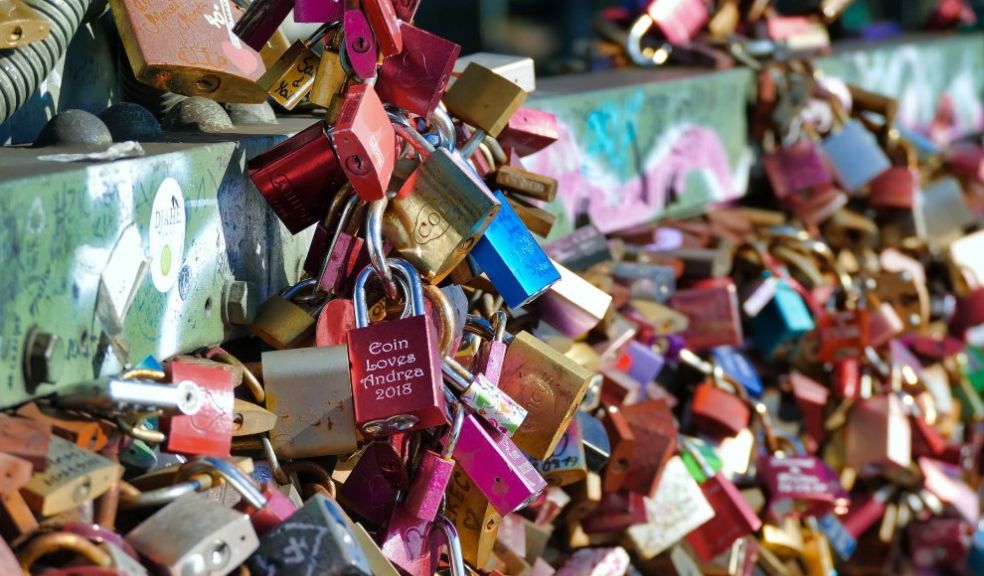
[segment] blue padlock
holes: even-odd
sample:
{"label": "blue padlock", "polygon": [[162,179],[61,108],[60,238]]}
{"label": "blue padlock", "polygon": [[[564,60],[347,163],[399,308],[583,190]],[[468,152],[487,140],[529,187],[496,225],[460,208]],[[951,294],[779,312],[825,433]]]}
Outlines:
{"label": "blue padlock", "polygon": [[814,320],[808,307],[802,297],[783,279],[767,277],[764,281],[774,285],[774,293],[761,310],[750,318],[749,327],[755,343],[765,358],[770,358],[783,343],[797,340],[815,328]]}
{"label": "blue padlock", "polygon": [[719,366],[725,374],[739,383],[744,389],[748,395],[754,398],[760,398],[763,392],[763,384],[756,370],[747,357],[735,348],[723,346],[711,350],[712,361]]}
{"label": "blue padlock", "polygon": [[972,544],[968,558],[968,565],[971,574],[984,574],[984,522],[979,523],[973,539]]}
{"label": "blue padlock", "polygon": [[510,308],[517,308],[529,303],[560,279],[560,274],[499,190],[493,193],[502,206],[498,214],[477,243],[471,254]]}

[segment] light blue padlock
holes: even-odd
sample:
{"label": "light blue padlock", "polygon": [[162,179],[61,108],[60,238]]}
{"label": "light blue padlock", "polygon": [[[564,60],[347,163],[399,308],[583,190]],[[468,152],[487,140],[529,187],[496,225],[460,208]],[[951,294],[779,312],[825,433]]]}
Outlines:
{"label": "light blue padlock", "polygon": [[768,272],[764,281],[774,285],[774,294],[758,313],[749,319],[749,327],[755,343],[765,358],[771,357],[783,343],[797,340],[815,328],[815,323],[810,311],[802,297],[785,281],[779,278],[768,277]]}
{"label": "light blue padlock", "polygon": [[891,167],[891,163],[871,133],[857,120],[847,120],[841,129],[833,132],[822,141],[821,148],[831,161],[838,180],[847,192],[855,192]]}
{"label": "light blue padlock", "polygon": [[474,248],[471,255],[487,276],[510,308],[518,308],[532,301],[560,279],[560,274],[499,190],[493,193],[500,203],[501,209]]}

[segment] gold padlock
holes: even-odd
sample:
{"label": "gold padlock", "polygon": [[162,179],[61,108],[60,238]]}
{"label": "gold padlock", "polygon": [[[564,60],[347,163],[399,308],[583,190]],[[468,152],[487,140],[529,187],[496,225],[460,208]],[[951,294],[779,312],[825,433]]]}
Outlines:
{"label": "gold padlock", "polygon": [[513,114],[525,101],[529,94],[522,87],[480,64],[473,62],[468,65],[460,76],[446,93],[443,100],[450,114],[494,137],[499,135]]}
{"label": "gold padlock", "polygon": [[99,496],[108,490],[118,481],[122,474],[122,467],[108,459],[79,447],[57,436],[52,436],[49,453],[49,466],[45,471],[35,473],[21,491],[26,502],[35,513],[44,516],[52,516],[72,509]]}
{"label": "gold padlock", "polygon": [[455,524],[461,544],[463,559],[472,566],[486,566],[493,549],[501,520],[502,519],[467,474],[455,467],[447,490],[445,515]]}
{"label": "gold padlock", "polygon": [[189,96],[201,96],[222,102],[263,103],[268,95],[257,82],[265,70],[261,56],[231,31],[238,14],[233,10],[231,0],[190,0],[149,4],[141,0],[109,0],[122,42],[135,76],[139,81],[159,89]]}
{"label": "gold padlock", "polygon": [[42,40],[47,37],[50,29],[50,21],[21,0],[0,0],[0,49],[12,49]]}
{"label": "gold padlock", "polygon": [[[340,107],[340,101],[344,96],[344,90],[351,75],[344,65],[341,53],[341,40],[343,35],[340,31],[336,31],[334,36],[322,53],[321,59],[309,97],[311,103],[330,110]],[[329,114],[329,122],[333,116]]]}
{"label": "gold padlock", "polygon": [[305,41],[297,40],[286,50],[258,81],[259,85],[268,92],[271,97],[287,110],[291,110],[305,98],[311,90],[315,80],[315,73],[320,63],[320,57],[311,50],[310,46],[316,42],[324,35],[326,28],[322,27]]}
{"label": "gold padlock", "polygon": [[543,460],[552,454],[569,426],[571,420],[586,394],[592,374],[582,367],[529,333],[520,332],[509,346],[504,357],[502,374],[499,384],[501,389],[513,398],[530,413],[513,436],[513,440],[517,446],[532,457]]}

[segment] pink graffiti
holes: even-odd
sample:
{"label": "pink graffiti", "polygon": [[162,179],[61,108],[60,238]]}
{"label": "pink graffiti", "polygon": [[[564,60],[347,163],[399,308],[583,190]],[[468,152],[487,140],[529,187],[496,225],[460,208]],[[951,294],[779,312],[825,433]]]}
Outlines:
{"label": "pink graffiti", "polygon": [[603,232],[608,233],[648,222],[659,216],[673,191],[682,195],[687,188],[688,172],[703,170],[710,184],[711,198],[704,201],[720,202],[737,198],[741,193],[734,187],[728,158],[719,137],[713,130],[694,126],[667,135],[674,141],[657,142],[653,149],[643,153],[642,161],[648,164],[642,172],[624,182],[604,168],[602,160],[591,158],[563,122],[558,122],[560,137],[553,145],[524,161],[528,169],[557,178],[559,186],[558,197],[568,218],[573,219],[578,211],[585,207],[595,225]]}

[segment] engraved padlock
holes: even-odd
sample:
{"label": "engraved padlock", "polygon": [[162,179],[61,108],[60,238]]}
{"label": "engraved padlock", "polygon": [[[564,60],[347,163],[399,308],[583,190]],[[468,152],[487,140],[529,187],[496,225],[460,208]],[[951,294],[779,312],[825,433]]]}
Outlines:
{"label": "engraved padlock", "polygon": [[[100,455],[81,448],[57,436],[51,436],[47,457],[47,466],[42,470],[35,471],[27,482],[20,490],[24,502],[35,514],[45,517],[51,516],[70,510],[96,498],[111,488],[122,475],[122,467],[110,460]],[[4,497],[5,504],[9,504],[9,494]]]}
{"label": "engraved padlock", "polygon": [[426,157],[402,184],[397,198],[389,203],[383,223],[383,231],[398,252],[417,267],[425,280],[436,284],[452,272],[474,247],[500,210],[500,204],[485,185],[461,159],[444,148],[436,148],[415,130],[403,118],[395,117],[392,124],[404,139]]}
{"label": "engraved padlock", "polygon": [[315,494],[295,513],[261,537],[258,548],[246,563],[253,574],[336,574],[342,576],[369,576],[373,574],[365,554],[357,543],[355,531],[342,510],[333,500],[322,494]]}
{"label": "engraved padlock", "polygon": [[433,427],[445,423],[445,401],[441,376],[440,353],[432,324],[424,313],[423,291],[416,270],[406,260],[386,259],[386,265],[406,280],[410,288],[405,297],[412,302],[412,315],[405,318],[370,325],[365,297],[366,284],[376,271],[369,265],[356,278],[354,293],[356,328],[348,333],[348,349],[351,368],[356,422],[363,434],[370,437],[386,436],[396,432]]}
{"label": "engraved padlock", "polygon": [[456,468],[452,475],[451,482],[447,489],[447,497],[445,514],[455,525],[459,536],[464,561],[473,566],[484,566],[489,561],[502,518],[468,475],[463,472],[460,468]]}
{"label": "engraved padlock", "polygon": [[172,416],[161,418],[160,425],[167,438],[165,446],[169,452],[194,455],[203,455],[225,457],[229,456],[233,434],[234,390],[233,372],[220,364],[207,365],[174,358],[169,364],[171,379],[176,382],[191,381],[198,385],[202,393],[201,407],[194,414]]}
{"label": "engraved padlock", "polygon": [[287,110],[291,110],[299,104],[308,94],[312,89],[315,79],[315,74],[320,65],[320,57],[311,50],[311,46],[320,40],[327,30],[327,27],[321,27],[304,41],[297,40],[268,68],[258,82],[261,87],[277,102]]}
{"label": "engraved padlock", "polygon": [[50,29],[50,21],[21,0],[1,0],[0,5],[0,49],[12,49],[42,40],[47,37]]}
{"label": "engraved padlock", "polygon": [[402,24],[401,28],[404,48],[401,53],[384,60],[378,74],[376,89],[381,99],[419,116],[429,116],[437,107],[449,81],[454,64],[461,50],[460,45],[408,24]]}
{"label": "engraved padlock", "polygon": [[289,231],[294,235],[323,218],[334,197],[346,182],[346,178],[327,133],[327,126],[322,120],[248,161],[248,173],[251,180]]}
{"label": "engraved padlock", "polygon": [[552,486],[564,486],[585,480],[587,473],[587,469],[584,445],[581,434],[578,419],[573,419],[569,425],[563,437],[552,454],[545,460],[531,460],[534,466],[548,484]]}
{"label": "engraved padlock", "polygon": [[529,231],[520,220],[501,192],[495,191],[495,196],[502,207],[472,251],[472,256],[510,308],[520,308],[535,299],[560,279],[560,274]]}
{"label": "engraved padlock", "polygon": [[269,298],[258,310],[254,322],[248,327],[252,333],[274,348],[281,349],[294,347],[304,344],[312,335],[316,326],[315,314],[318,310],[309,310],[294,302],[294,299],[313,288],[317,280],[310,277]]}
{"label": "engraved padlock", "polygon": [[354,190],[365,201],[370,202],[384,197],[392,175],[395,161],[396,141],[395,133],[383,105],[373,87],[367,84],[356,84],[348,87],[338,116],[335,122],[332,140],[340,163]]}
{"label": "engraved padlock", "polygon": [[189,96],[200,96],[224,102],[259,103],[266,101],[267,93],[256,83],[265,70],[258,51],[270,36],[261,39],[255,49],[244,43],[233,31],[236,18],[232,0],[190,0],[163,12],[136,0],[112,0],[111,7],[123,44],[136,79],[159,89]]}

